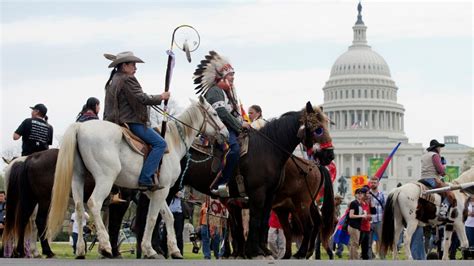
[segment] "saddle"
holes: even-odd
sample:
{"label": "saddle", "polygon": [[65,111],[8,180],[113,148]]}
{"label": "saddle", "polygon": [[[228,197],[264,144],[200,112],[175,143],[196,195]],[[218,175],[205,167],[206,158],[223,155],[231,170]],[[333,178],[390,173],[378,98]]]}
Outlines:
{"label": "saddle", "polygon": [[[213,156],[213,160],[211,166],[211,174],[216,176],[211,186],[219,179],[219,173],[222,168],[223,170],[223,159],[226,153],[220,149],[207,139],[195,138],[191,146],[192,149],[201,153],[209,156]],[[240,149],[240,159],[248,153],[249,137],[247,132],[242,132],[237,139],[239,143]],[[237,168],[237,173],[235,177],[235,180],[237,184],[238,191],[241,197],[246,197],[244,181],[244,177],[240,173],[238,166]]]}
{"label": "saddle", "polygon": [[420,193],[416,213],[416,218],[421,221],[425,223],[429,223],[429,220],[435,219],[440,211],[442,203],[446,197],[450,205],[450,209],[451,211],[449,216],[453,219],[457,217],[456,202],[454,195],[450,191],[446,192],[438,193],[440,197],[436,197],[435,194],[424,194],[425,191],[436,188],[440,188],[446,186],[446,185],[438,180],[437,180],[434,188],[429,183],[422,179],[421,179],[414,183],[420,187]]}
{"label": "saddle", "polygon": [[[125,125],[121,126],[123,136],[125,140],[129,145],[132,149],[132,150],[146,158],[151,150],[151,146],[146,143],[132,132],[129,128],[127,124],[123,124]],[[158,128],[154,128],[154,130],[161,134],[160,130]],[[168,147],[165,151],[165,153],[169,153]]]}

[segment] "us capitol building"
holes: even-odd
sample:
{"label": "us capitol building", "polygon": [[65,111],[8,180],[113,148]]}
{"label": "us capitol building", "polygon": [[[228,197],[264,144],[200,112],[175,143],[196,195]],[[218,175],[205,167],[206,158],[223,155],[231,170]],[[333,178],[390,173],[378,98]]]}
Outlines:
{"label": "us capitol building", "polygon": [[[384,174],[387,178],[382,178],[381,189],[387,192],[396,187],[397,183],[405,183],[419,179],[421,171],[421,164],[420,160],[426,149],[421,143],[409,143],[404,130],[404,106],[396,101],[398,88],[390,73],[390,69],[383,57],[371,49],[367,43],[366,28],[361,13],[362,7],[359,2],[357,20],[353,27],[353,40],[347,51],[340,56],[332,66],[329,79],[323,88],[324,96],[324,111],[335,124],[330,126],[331,134],[336,150],[336,156],[337,174],[339,178],[347,178],[354,175],[368,175],[369,158],[386,158],[398,142],[402,143],[393,158]],[[447,160],[447,165],[460,166],[461,170],[469,163],[467,154],[474,149],[465,145],[459,144],[456,136],[445,136],[446,147],[442,149],[442,154]],[[431,137],[427,135],[425,146],[429,143]],[[347,179],[349,187],[348,191],[350,195],[351,180]]]}

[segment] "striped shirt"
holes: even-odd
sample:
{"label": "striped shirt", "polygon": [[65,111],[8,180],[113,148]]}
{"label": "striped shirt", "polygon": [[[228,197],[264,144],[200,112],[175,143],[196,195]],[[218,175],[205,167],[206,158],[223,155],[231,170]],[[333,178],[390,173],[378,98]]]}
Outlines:
{"label": "striped shirt", "polygon": [[[379,191],[377,193],[373,193],[371,190],[370,192],[372,195],[371,202],[372,200],[372,206],[374,206],[376,210],[376,214],[372,214],[372,223],[377,223],[382,221],[383,215],[383,207],[385,204],[385,196],[383,192]],[[380,204],[381,202],[382,204],[382,205]]]}

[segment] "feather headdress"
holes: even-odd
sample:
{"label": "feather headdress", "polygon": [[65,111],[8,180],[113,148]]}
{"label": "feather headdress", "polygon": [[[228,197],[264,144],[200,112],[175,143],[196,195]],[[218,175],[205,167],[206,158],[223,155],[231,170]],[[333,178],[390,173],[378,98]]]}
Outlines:
{"label": "feather headdress", "polygon": [[195,70],[193,78],[194,80],[194,84],[197,84],[196,90],[196,94],[205,94],[209,88],[210,88],[229,73],[234,73],[234,69],[227,60],[214,51],[210,51],[208,56],[206,55],[204,60],[202,60]]}

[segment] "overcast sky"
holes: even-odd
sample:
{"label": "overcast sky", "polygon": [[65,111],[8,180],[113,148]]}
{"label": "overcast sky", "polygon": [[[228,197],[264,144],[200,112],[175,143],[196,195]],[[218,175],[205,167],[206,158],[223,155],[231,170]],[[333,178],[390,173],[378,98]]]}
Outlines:
{"label": "overcast sky", "polygon": [[[358,1],[135,1],[131,4],[123,1],[75,1],[71,4],[64,1],[5,1],[1,0],[1,135],[0,152],[21,147],[21,141],[13,141],[11,136],[22,120],[30,116],[29,106],[42,102],[49,108],[48,115],[58,137],[75,118],[88,97],[95,96],[102,100],[104,96],[104,84],[111,73],[103,53],[115,53],[130,50],[147,63],[138,65],[137,77],[146,93],[157,94],[163,91],[167,55],[172,29],[181,24],[192,24],[201,34],[201,47],[192,55],[194,60],[190,65],[179,50],[171,86],[172,97],[183,108],[189,104],[189,98],[194,98],[192,75],[197,64],[209,50],[215,50],[230,59],[236,71],[236,81],[239,97],[246,107],[255,104],[261,105],[265,117],[274,117],[290,110],[299,110],[310,99],[314,105],[323,103],[322,89],[329,76],[331,66],[352,42],[352,27],[356,21]],[[398,102],[405,107],[405,130],[410,142],[421,143],[426,147],[431,137],[442,141],[443,135],[458,135],[461,143],[473,146],[473,76],[472,29],[473,7],[471,1],[458,2],[446,1],[363,1],[363,19],[367,28],[367,40],[374,50],[384,57],[390,68],[392,77],[398,87]]]}

